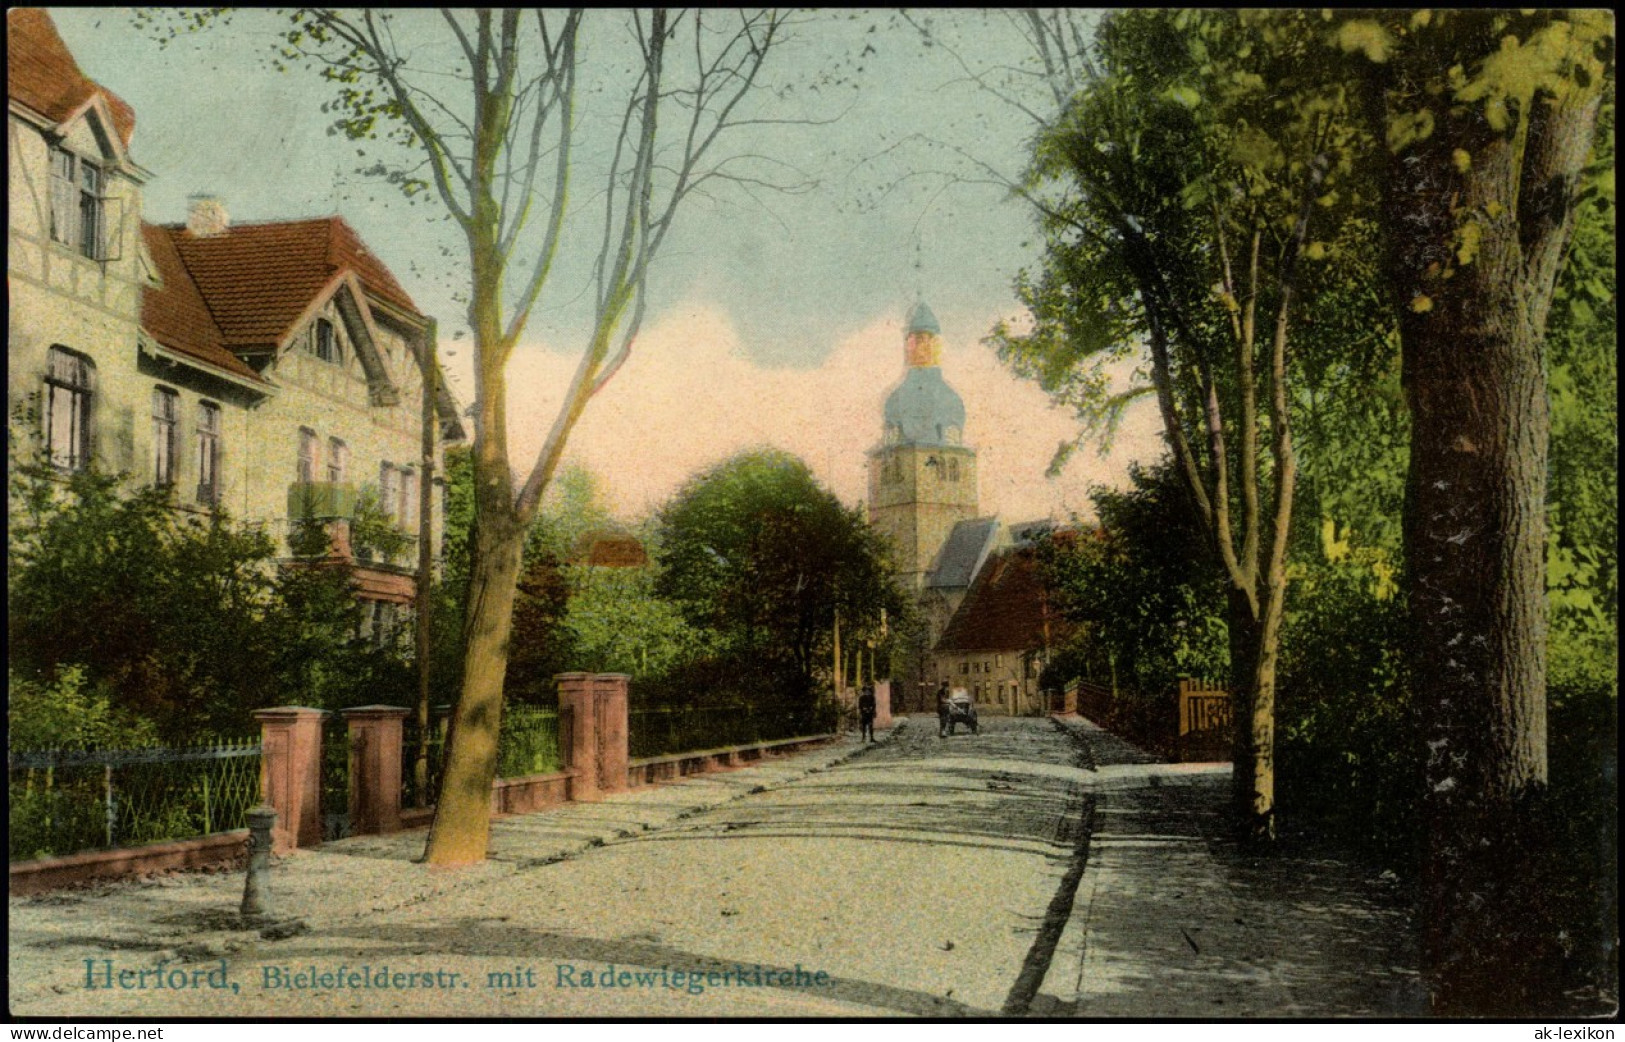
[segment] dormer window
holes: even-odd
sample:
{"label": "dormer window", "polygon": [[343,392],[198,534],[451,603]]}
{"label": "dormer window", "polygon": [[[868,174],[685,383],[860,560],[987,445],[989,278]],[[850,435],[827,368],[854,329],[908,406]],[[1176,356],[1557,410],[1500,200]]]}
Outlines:
{"label": "dormer window", "polygon": [[52,147],[50,161],[51,236],[54,241],[69,247],[94,260],[108,260],[105,223],[105,175],[101,168],[61,147]]}
{"label": "dormer window", "polygon": [[901,441],[902,433],[902,429],[900,425],[895,423],[886,423],[884,429],[883,440],[885,445],[896,445]]}
{"label": "dormer window", "polygon": [[334,325],[328,319],[317,319],[311,343],[312,351],[322,361],[337,364],[342,361],[341,349]]}
{"label": "dormer window", "polygon": [[946,444],[956,446],[961,444],[962,440],[962,429],[957,426],[947,426],[943,428],[943,439]]}

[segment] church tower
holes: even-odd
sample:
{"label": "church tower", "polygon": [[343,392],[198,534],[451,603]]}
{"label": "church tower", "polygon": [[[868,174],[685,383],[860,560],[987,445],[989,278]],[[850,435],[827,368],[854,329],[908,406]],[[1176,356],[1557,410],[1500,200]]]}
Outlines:
{"label": "church tower", "polygon": [[976,452],[964,444],[965,407],[960,397],[944,381],[940,366],[941,345],[939,324],[929,308],[922,302],[916,304],[908,319],[904,345],[905,377],[885,401],[882,444],[869,452],[869,511],[871,523],[892,541],[901,580],[915,593],[922,592],[935,562],[956,523],[978,516]]}

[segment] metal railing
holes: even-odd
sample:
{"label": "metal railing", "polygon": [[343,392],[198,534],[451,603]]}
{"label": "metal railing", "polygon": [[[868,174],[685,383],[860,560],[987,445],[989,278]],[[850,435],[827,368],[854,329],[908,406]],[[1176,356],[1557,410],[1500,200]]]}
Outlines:
{"label": "metal railing", "polygon": [[650,706],[632,710],[629,721],[629,756],[634,759],[825,734],[838,730],[839,708],[831,703],[803,704],[767,701],[688,706]]}
{"label": "metal railing", "polygon": [[187,839],[246,827],[246,811],[259,801],[261,746],[258,737],[185,746],[120,749],[11,751],[8,755],[10,859],[17,860],[171,840]]}
{"label": "metal railing", "polygon": [[403,723],[402,750],[402,788],[401,807],[406,808],[432,807],[437,800],[442,774],[448,719],[443,711],[430,719],[428,731],[427,781],[422,787],[417,784],[417,767],[420,731],[415,715],[408,716]]}
{"label": "metal railing", "polygon": [[524,705],[509,705],[504,709],[499,737],[498,778],[510,778],[558,772],[564,770],[564,760],[560,747],[558,710]]}
{"label": "metal railing", "polygon": [[324,723],[322,736],[320,778],[320,805],[324,842],[350,836],[350,749],[348,725],[338,714],[332,714]]}

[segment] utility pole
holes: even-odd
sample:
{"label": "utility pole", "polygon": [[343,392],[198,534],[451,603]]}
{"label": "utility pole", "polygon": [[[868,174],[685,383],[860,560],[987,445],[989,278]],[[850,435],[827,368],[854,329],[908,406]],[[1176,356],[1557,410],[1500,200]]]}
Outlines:
{"label": "utility pole", "polygon": [[414,767],[414,790],[421,805],[428,805],[431,629],[430,624],[433,553],[432,538],[432,508],[435,473],[435,403],[438,381],[437,344],[437,324],[431,319],[421,356],[422,362],[421,473],[418,530],[418,580],[416,590],[416,650],[418,682],[417,725],[417,746]]}

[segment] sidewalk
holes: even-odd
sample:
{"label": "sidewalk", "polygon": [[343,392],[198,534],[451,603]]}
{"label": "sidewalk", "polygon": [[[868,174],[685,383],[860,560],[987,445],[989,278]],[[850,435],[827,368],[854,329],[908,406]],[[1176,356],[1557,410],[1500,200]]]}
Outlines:
{"label": "sidewalk", "polygon": [[[493,820],[490,858],[481,865],[455,870],[432,870],[419,864],[428,833],[423,828],[384,836],[353,837],[294,852],[273,862],[270,889],[270,915],[292,930],[330,931],[373,915],[440,898],[546,864],[565,860],[605,843],[663,827],[750,794],[783,786],[861,754],[867,748],[854,737],[846,736],[806,752],[609,796],[597,803],[571,803],[536,813]],[[103,960],[116,953],[132,963],[195,962],[233,953],[260,941],[259,931],[243,929],[236,918],[245,880],[242,871],[186,873],[10,899],[9,1006],[13,1015],[28,1016],[36,1003],[58,1008],[60,996],[84,990],[86,960]],[[885,745],[898,731],[881,732],[879,745]]]}
{"label": "sidewalk", "polygon": [[1162,764],[1081,717],[1062,721],[1094,758],[1092,827],[1083,871],[1061,939],[1028,1013],[1039,1017],[1178,1018],[1422,1017],[1427,1003],[1418,973],[1417,934],[1404,902],[1386,881],[1299,843],[1267,856],[1245,854],[1228,838],[1225,816],[1230,776],[1229,764]]}

